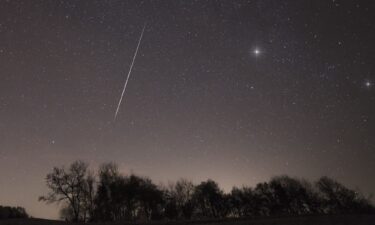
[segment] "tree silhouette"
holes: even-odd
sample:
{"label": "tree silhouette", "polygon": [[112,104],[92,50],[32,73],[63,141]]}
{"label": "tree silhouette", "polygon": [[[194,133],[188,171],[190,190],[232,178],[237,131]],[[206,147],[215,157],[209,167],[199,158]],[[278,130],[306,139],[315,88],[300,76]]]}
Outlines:
{"label": "tree silhouette", "polygon": [[231,192],[229,196],[229,201],[228,203],[231,210],[230,214],[235,217],[251,217],[256,215],[256,208],[254,192],[251,188],[247,187],[240,188],[234,187]]}
{"label": "tree silhouette", "polygon": [[114,220],[114,214],[115,200],[121,198],[121,196],[114,197],[114,190],[120,181],[121,177],[119,173],[117,165],[113,163],[107,163],[101,165],[99,169],[99,182],[96,195],[94,202],[96,206],[94,210],[94,220],[101,221],[110,221]]}
{"label": "tree silhouette", "polygon": [[261,183],[257,184],[254,190],[254,199],[256,206],[256,216],[270,216],[273,208],[274,208],[273,195],[272,191],[270,188],[268,183],[264,182],[265,183]]}
{"label": "tree silhouette", "polygon": [[29,217],[24,208],[20,207],[1,206],[0,206],[0,220],[3,219],[23,218],[27,218]]}
{"label": "tree silhouette", "polygon": [[131,220],[140,219],[147,220],[156,219],[161,217],[161,212],[162,204],[164,200],[162,191],[158,189],[156,185],[154,185],[150,179],[140,177],[135,175],[125,176],[119,174],[117,165],[113,163],[104,164],[100,167],[99,174],[99,181],[95,201],[96,208],[95,206],[94,220],[101,221],[108,221]]}
{"label": "tree silhouette", "polygon": [[[148,178],[135,175],[124,175],[120,173],[117,165],[113,163],[102,164],[96,176],[91,172],[87,170],[88,165],[80,160],[72,163],[68,169],[55,167],[46,177],[46,182],[50,191],[47,196],[40,197],[40,199],[49,203],[54,202],[64,202],[61,215],[65,220],[74,221],[147,221],[163,219],[176,220],[203,219],[233,217],[239,218],[246,217],[287,216],[314,214],[365,213],[374,213],[375,211],[369,200],[364,197],[357,191],[352,190],[334,180],[327,177],[323,177],[313,184],[305,180],[283,176],[274,177],[268,182],[259,183],[253,188],[249,187],[233,188],[230,193],[225,193],[214,180],[208,180],[195,185],[190,181],[181,179],[167,188],[158,187]],[[0,218],[5,218],[26,215],[21,209],[17,210],[6,207],[0,207]]]}
{"label": "tree silhouette", "polygon": [[371,207],[369,201],[367,200],[357,192],[353,190],[348,189],[343,185],[336,181],[327,177],[323,177],[318,180],[317,185],[319,189],[322,200],[323,211],[329,213],[351,213],[365,211],[369,211]]}
{"label": "tree silhouette", "polygon": [[60,202],[62,201],[68,204],[68,209],[71,209],[73,214],[72,221],[78,221],[86,219],[86,213],[87,208],[86,204],[88,195],[87,196],[89,186],[88,175],[87,171],[88,165],[81,161],[74,161],[70,166],[68,170],[65,170],[65,168],[59,168],[55,167],[51,173],[47,174],[46,179],[47,186],[50,190],[47,196],[42,196],[38,199],[41,201],[45,201],[48,203]]}
{"label": "tree silhouette", "polygon": [[312,186],[306,181],[293,178],[286,176],[280,176],[278,177],[274,177],[269,183],[271,191],[273,192],[273,200],[274,204],[272,213],[278,215],[300,215],[309,213],[314,211],[314,200],[313,202],[314,195],[308,192],[312,190],[312,189],[308,187]]}
{"label": "tree silhouette", "polygon": [[211,180],[206,180],[208,181],[203,182],[197,186],[196,185],[195,191],[193,196],[194,202],[197,206],[198,214],[199,215],[206,218],[213,218],[224,217],[226,213],[225,205],[225,201],[223,193],[216,182]]}
{"label": "tree silhouette", "polygon": [[194,184],[192,182],[185,179],[180,179],[173,185],[171,185],[169,190],[166,190],[165,196],[166,212],[168,218],[179,219],[191,219],[194,211],[193,196],[195,188]]}

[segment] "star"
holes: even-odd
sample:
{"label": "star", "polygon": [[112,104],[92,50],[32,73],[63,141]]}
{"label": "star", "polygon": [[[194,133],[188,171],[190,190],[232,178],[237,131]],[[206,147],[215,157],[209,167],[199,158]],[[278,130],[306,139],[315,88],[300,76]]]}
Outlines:
{"label": "star", "polygon": [[261,53],[259,49],[257,47],[255,50],[254,48],[253,54],[254,52],[255,56],[257,56]]}
{"label": "star", "polygon": [[365,86],[369,88],[370,86],[371,88],[372,84],[370,81],[366,81],[365,84]]}

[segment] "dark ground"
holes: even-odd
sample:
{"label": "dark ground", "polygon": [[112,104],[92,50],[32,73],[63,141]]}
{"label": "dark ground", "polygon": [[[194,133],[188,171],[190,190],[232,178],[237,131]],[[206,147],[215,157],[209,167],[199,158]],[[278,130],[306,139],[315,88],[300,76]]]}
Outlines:
{"label": "dark ground", "polygon": [[[312,216],[288,218],[268,218],[264,219],[242,220],[233,220],[211,221],[196,221],[174,222],[164,222],[142,223],[137,223],[147,225],[147,224],[158,225],[186,225],[190,224],[199,225],[218,225],[216,224],[225,225],[375,225],[375,215],[341,215],[337,216]],[[61,221],[57,221],[37,219],[13,219],[9,220],[0,221],[0,225],[62,225],[67,223]],[[130,223],[122,222],[124,223],[117,222],[119,223],[91,223],[94,225],[100,225],[104,224],[113,225],[119,225],[123,224],[125,225],[138,224],[136,223]]]}

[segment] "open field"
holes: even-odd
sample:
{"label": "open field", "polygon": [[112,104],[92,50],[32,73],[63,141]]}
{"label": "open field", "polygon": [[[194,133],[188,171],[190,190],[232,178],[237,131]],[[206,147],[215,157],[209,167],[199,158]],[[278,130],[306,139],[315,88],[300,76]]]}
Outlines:
{"label": "open field", "polygon": [[[340,215],[338,216],[315,216],[287,218],[267,218],[263,219],[243,220],[202,221],[169,222],[136,223],[121,222],[113,223],[91,223],[94,225],[130,225],[134,224],[145,225],[201,225],[375,225],[375,215]],[[0,221],[0,225],[54,225],[75,224],[73,223],[68,223],[60,221],[56,221],[37,219],[13,219],[9,220]]]}

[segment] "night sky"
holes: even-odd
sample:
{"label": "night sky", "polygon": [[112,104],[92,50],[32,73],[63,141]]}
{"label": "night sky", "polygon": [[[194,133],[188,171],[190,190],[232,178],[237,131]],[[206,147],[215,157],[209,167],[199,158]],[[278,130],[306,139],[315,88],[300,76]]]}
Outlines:
{"label": "night sky", "polygon": [[[123,172],[150,176],[156,183],[172,181],[182,177],[198,182],[208,178],[214,179],[228,192],[232,186],[252,185],[280,174],[307,178],[313,180],[326,174],[353,188],[359,188],[365,193],[375,192],[375,2],[350,0],[238,1],[229,0],[101,1],[36,1],[0,0],[0,205],[22,205],[34,217],[57,218],[59,208],[37,201],[38,197],[46,193],[44,177],[55,166],[67,165],[77,159],[87,161],[94,169],[102,162],[116,161]],[[144,23],[147,23],[127,88],[116,119],[114,115]]]}

